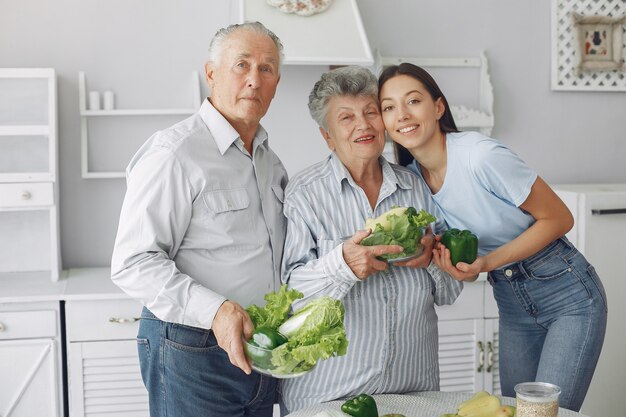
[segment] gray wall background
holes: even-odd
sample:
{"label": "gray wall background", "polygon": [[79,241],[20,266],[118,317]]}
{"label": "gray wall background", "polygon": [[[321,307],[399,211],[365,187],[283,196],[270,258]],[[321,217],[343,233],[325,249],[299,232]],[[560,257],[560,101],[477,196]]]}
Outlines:
{"label": "gray wall background", "polygon": [[[232,6],[230,0],[135,0],[131,1],[115,0],[0,0],[0,67],[55,67],[58,78],[60,196],[62,257],[64,268],[108,265],[126,184],[123,179],[87,180],[80,178],[80,123],[78,99],[78,71],[85,71],[89,90],[114,90],[117,108],[157,108],[190,107],[190,79],[193,69],[202,73],[209,39],[219,27],[229,24]],[[552,92],[550,86],[550,2],[546,0],[477,0],[471,1],[357,0],[371,45],[385,56],[442,57],[475,56],[485,49],[489,59],[491,79],[495,92],[495,128],[492,136],[505,142],[551,183],[626,182],[626,93],[574,92]],[[264,121],[274,147],[291,174],[327,155],[326,147],[308,113],[306,103],[309,90],[327,66],[292,66],[283,68],[278,93]],[[172,117],[144,117],[127,119],[121,117],[90,120],[92,148],[98,155],[90,161],[94,169],[123,169],[130,155],[152,132],[176,121]],[[450,102],[475,106],[476,80],[471,75],[440,82]]]}

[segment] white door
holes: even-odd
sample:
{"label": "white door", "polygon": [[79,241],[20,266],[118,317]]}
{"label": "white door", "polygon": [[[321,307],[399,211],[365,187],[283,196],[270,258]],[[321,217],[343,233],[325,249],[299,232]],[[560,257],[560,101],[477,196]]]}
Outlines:
{"label": "white door", "polygon": [[28,340],[10,340],[0,341],[0,417],[59,417],[58,386],[55,343],[53,339],[30,339]]}
{"label": "white door", "polygon": [[615,192],[611,193],[591,193],[583,194],[577,218],[578,246],[595,268],[602,281],[606,291],[609,309],[607,330],[601,356],[587,396],[581,411],[591,416],[614,417],[622,417],[626,408],[626,396],[624,396],[624,384],[626,380],[626,362],[624,358],[626,351],[626,326],[624,322],[626,315],[626,304],[624,300],[626,293],[626,268],[623,263],[626,258],[626,193]]}
{"label": "white door", "polygon": [[69,375],[70,397],[70,417],[106,416],[111,417],[148,417],[149,413],[147,392],[142,382],[135,340],[123,340],[119,341],[87,342],[73,342],[69,344],[68,362],[70,370]]}

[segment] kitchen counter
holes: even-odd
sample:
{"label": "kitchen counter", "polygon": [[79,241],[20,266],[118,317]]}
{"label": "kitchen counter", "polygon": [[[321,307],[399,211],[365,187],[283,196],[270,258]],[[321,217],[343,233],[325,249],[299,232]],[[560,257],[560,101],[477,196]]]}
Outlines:
{"label": "kitchen counter", "polygon": [[66,278],[67,274],[65,270],[59,281],[51,281],[49,273],[27,272],[3,273],[0,282],[0,304],[5,303],[28,302],[55,301],[59,301],[63,298],[68,280]]}
{"label": "kitchen counter", "polygon": [[67,284],[64,293],[63,300],[101,300],[128,299],[129,297],[118,287],[113,283],[110,277],[110,268],[106,267],[95,267],[93,268],[81,268],[71,269],[67,271]]}
{"label": "kitchen counter", "polygon": [[48,273],[26,272],[3,274],[0,280],[0,303],[13,303],[73,300],[103,300],[128,299],[127,295],[110,280],[110,269],[106,267],[95,267],[93,268],[80,268],[64,270],[59,281],[51,281]]}

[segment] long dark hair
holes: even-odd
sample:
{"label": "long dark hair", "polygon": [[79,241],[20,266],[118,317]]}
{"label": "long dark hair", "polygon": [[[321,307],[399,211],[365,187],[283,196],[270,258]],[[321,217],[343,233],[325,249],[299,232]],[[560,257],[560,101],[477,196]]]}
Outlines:
{"label": "long dark hair", "polygon": [[[403,63],[387,67],[381,74],[378,81],[379,95],[383,84],[390,79],[398,75],[407,75],[422,83],[434,100],[441,98],[445,107],[444,113],[439,120],[439,125],[441,133],[457,132],[459,131],[456,126],[446,98],[436,82],[433,78],[427,71],[420,67],[410,63]],[[393,143],[398,164],[405,166],[413,162],[414,158],[407,149],[395,142]]]}

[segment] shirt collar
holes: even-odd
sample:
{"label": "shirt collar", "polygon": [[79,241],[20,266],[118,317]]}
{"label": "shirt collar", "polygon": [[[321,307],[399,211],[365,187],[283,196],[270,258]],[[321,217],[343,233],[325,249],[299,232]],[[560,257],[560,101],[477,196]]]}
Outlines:
{"label": "shirt collar", "polygon": [[[209,129],[214,140],[222,156],[230,146],[234,144],[240,149],[244,149],[239,133],[234,128],[220,112],[212,106],[208,98],[201,104],[200,113],[202,119]],[[253,152],[256,147],[266,143],[268,136],[266,131],[260,124],[253,141]]]}
{"label": "shirt collar", "polygon": [[[398,188],[405,189],[409,189],[413,186],[410,182],[403,178],[397,176],[396,173],[389,162],[383,157],[383,156],[379,156],[379,163],[381,164],[383,176],[383,182],[381,188],[381,195],[389,193],[390,194]],[[330,156],[330,162],[337,187],[337,191],[341,192],[343,186],[344,180],[352,187],[357,187],[357,186],[346,167],[341,161],[334,151]]]}

